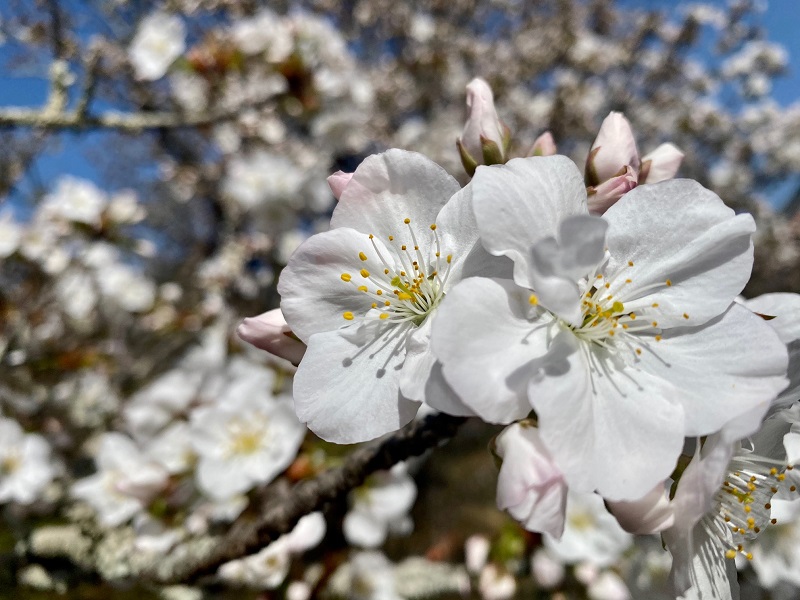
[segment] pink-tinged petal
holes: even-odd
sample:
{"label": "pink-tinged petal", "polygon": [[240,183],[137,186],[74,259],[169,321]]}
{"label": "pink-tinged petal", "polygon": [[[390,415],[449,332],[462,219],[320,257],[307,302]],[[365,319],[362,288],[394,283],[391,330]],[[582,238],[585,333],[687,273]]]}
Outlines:
{"label": "pink-tinged petal", "polygon": [[[359,317],[369,311],[373,300],[357,288],[363,284],[374,291],[377,286],[361,274],[383,273],[385,266],[376,252],[368,235],[348,228],[343,227],[312,236],[301,245],[290,258],[279,279],[278,291],[281,296],[281,310],[292,332],[301,340],[307,344],[311,334],[334,330],[353,322],[343,319],[344,312],[350,312]],[[374,239],[375,244],[385,257],[390,253],[379,239]],[[361,260],[360,253],[364,253],[366,260]]]}
{"label": "pink-tinged petal", "polygon": [[383,324],[376,319],[361,326],[356,335],[351,336],[347,330],[315,334],[294,378],[294,399],[297,415],[312,431],[325,440],[341,444],[367,441],[396,430],[408,423],[416,414],[419,404],[403,397],[399,391],[399,379],[405,356],[401,328]]}
{"label": "pink-tinged petal", "polygon": [[530,363],[535,362],[547,353],[547,325],[551,319],[536,323],[527,318],[531,308],[528,298],[531,293],[506,280],[496,280],[476,277],[462,281],[449,292],[440,307],[432,326],[431,348],[441,363],[444,376],[447,382],[459,396],[464,404],[486,421],[497,423],[508,423],[525,417],[530,413],[531,407],[526,397],[527,380],[531,375]]}
{"label": "pink-tinged petal", "polygon": [[327,182],[333,194],[338,201],[347,185],[348,185],[354,174],[352,173],[347,173],[340,170],[331,175],[327,178]]}
{"label": "pink-tinged petal", "polygon": [[642,158],[642,164],[639,179],[641,184],[650,183],[656,183],[673,178],[676,174],[681,164],[684,157],[684,153],[671,143],[664,143],[659,146],[653,151],[649,153]]}
{"label": "pink-tinged petal", "polygon": [[[420,154],[396,149],[382,153],[367,157],[359,166],[341,196],[331,218],[331,229],[347,227],[375,237],[385,242],[390,235],[396,237],[410,237],[409,226],[414,232],[418,239],[429,239],[430,225],[434,223],[441,209],[460,188],[456,180],[437,164]],[[404,223],[405,219],[411,220],[408,226]]]}
{"label": "pink-tinged petal", "polygon": [[475,78],[466,87],[466,102],[469,112],[468,117],[460,141],[473,160],[479,164],[484,163],[482,138],[494,143],[502,150],[504,143],[503,128],[495,108],[492,91],[487,82],[479,78]]}
{"label": "pink-tinged petal", "polygon": [[557,148],[552,135],[549,131],[546,131],[537,138],[526,156],[549,156],[557,154]]}
{"label": "pink-tinged petal", "polygon": [[618,112],[611,112],[604,120],[590,151],[586,167],[586,181],[588,185],[596,185],[614,177],[627,166],[631,167],[635,172],[639,171],[640,162],[635,140],[630,124],[623,114]]}
{"label": "pink-tinged petal", "polygon": [[564,156],[553,156],[514,159],[503,165],[478,168],[472,182],[472,204],[483,245],[492,255],[507,256],[514,262],[514,279],[520,286],[533,288],[529,275],[530,248],[540,240],[557,235],[560,223],[568,216],[587,214],[586,191],[581,175],[573,162]]}
{"label": "pink-tinged petal", "polygon": [[752,234],[756,228],[751,215],[737,215],[712,192],[691,180],[670,180],[658,184],[639,186],[626,194],[604,214],[609,224],[607,240],[610,256],[606,269],[607,281],[612,280],[610,292],[624,302],[626,310],[649,315],[661,328],[698,325],[722,313],[740,292],[750,277],[753,257]]}
{"label": "pink-tinged petal", "polygon": [[659,482],[650,492],[640,499],[628,501],[607,502],[608,509],[616,518],[621,527],[630,533],[646,535],[660,532],[672,526],[675,518],[674,511],[669,499],[669,489],[664,482]]}
{"label": "pink-tinged petal", "polygon": [[642,497],[673,471],[682,447],[684,426],[683,409],[673,398],[677,390],[670,382],[640,370],[623,365],[603,350],[590,343],[580,341],[569,331],[563,331],[550,343],[549,360],[535,370],[529,384],[529,398],[539,418],[541,437],[565,475],[570,488],[587,492],[595,490],[609,500],[628,500]]}
{"label": "pink-tinged petal", "polygon": [[[770,403],[786,386],[788,382],[785,376],[787,363],[786,347],[771,328],[760,318],[738,304],[733,304],[724,314],[697,328],[677,328],[664,331],[661,341],[648,343],[639,358],[639,368],[670,382],[674,385],[673,400],[683,406],[685,417],[685,435],[690,436],[702,436],[718,431],[735,418],[755,410],[759,413],[752,417],[762,417]],[[752,424],[753,428],[758,426],[761,418],[755,418]]]}
{"label": "pink-tinged petal", "polygon": [[633,189],[637,186],[637,175],[631,167],[626,166],[622,173],[596,186],[587,189],[589,212],[595,215],[602,215],[624,195]]}
{"label": "pink-tinged petal", "polygon": [[514,424],[506,428],[498,437],[496,441],[498,454],[503,460],[498,478],[497,497],[498,508],[505,510],[528,530],[547,533],[557,538],[563,534],[567,493],[567,487],[562,474],[540,439],[536,428],[524,422]]}
{"label": "pink-tinged petal", "polygon": [[293,337],[291,329],[288,325],[280,309],[274,309],[258,316],[244,319],[237,329],[238,336],[243,340],[258,348],[285,359],[296,366],[301,361],[307,346]]}

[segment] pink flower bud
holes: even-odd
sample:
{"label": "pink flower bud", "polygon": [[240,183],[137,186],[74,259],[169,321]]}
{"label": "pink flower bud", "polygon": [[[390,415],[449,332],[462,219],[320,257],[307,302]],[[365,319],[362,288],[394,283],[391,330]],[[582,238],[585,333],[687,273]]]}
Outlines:
{"label": "pink flower bud", "polygon": [[552,135],[549,131],[546,131],[537,138],[527,155],[528,156],[549,156],[557,154],[557,148]]}
{"label": "pink flower bud", "polygon": [[327,182],[336,199],[339,200],[341,195],[353,176],[353,173],[346,173],[340,170],[334,173],[327,178]]}
{"label": "pink flower bud", "polygon": [[588,201],[588,207],[591,214],[598,215],[603,214],[626,193],[637,186],[638,176],[630,166],[626,166],[620,173],[597,186],[587,187]]}
{"label": "pink flower bud", "polygon": [[586,180],[588,185],[595,186],[617,176],[624,167],[629,166],[638,173],[640,165],[640,160],[634,137],[629,122],[621,113],[611,112],[604,120],[590,151],[586,166]]}
{"label": "pink flower bud", "polygon": [[466,101],[469,113],[462,135],[459,141],[468,155],[478,164],[487,164],[484,155],[486,147],[494,149],[495,145],[504,158],[507,144],[505,129],[498,116],[494,104],[493,95],[491,89],[486,81],[476,77],[466,87]]}
{"label": "pink flower bud", "polygon": [[567,487],[562,474],[542,442],[537,428],[523,422],[508,426],[496,439],[496,452],[503,460],[498,478],[497,495],[497,505],[502,510],[506,510],[528,530],[548,533],[559,539],[564,531]]}
{"label": "pink flower bud", "polygon": [[294,365],[298,365],[306,350],[306,345],[294,337],[280,309],[275,309],[254,317],[244,319],[237,329],[237,333],[241,339],[256,347],[289,361]]}
{"label": "pink flower bud", "polygon": [[684,156],[684,153],[671,143],[664,143],[659,146],[653,151],[643,157],[639,179],[639,183],[655,183],[673,178],[677,172]]}

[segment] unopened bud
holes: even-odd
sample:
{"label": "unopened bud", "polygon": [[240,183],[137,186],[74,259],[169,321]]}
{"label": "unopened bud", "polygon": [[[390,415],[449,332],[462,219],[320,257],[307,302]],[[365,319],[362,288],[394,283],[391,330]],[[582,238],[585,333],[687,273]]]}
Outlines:
{"label": "unopened bud", "polygon": [[653,151],[643,157],[639,179],[639,184],[650,183],[656,183],[673,178],[677,172],[682,162],[684,156],[683,152],[671,143],[664,143],[659,146]]}
{"label": "unopened bud", "polygon": [[637,174],[640,166],[640,159],[630,124],[626,118],[620,112],[611,112],[604,120],[592,146],[587,160],[585,172],[587,186],[596,186],[616,176],[627,166],[631,167]]}
{"label": "unopened bud", "polygon": [[295,365],[299,364],[306,350],[306,345],[293,335],[280,309],[275,309],[254,317],[244,319],[237,329],[237,333],[241,339],[258,348],[285,359]]}
{"label": "unopened bud", "polygon": [[336,199],[339,200],[345,188],[346,188],[353,176],[353,173],[346,173],[340,170],[334,173],[327,178],[327,182]]}
{"label": "unopened bud", "polygon": [[602,215],[625,194],[637,186],[638,176],[630,166],[626,166],[615,176],[596,186],[587,187],[588,203],[589,213],[596,215]]}
{"label": "unopened bud", "polygon": [[549,156],[557,154],[557,148],[552,135],[549,131],[546,131],[537,138],[526,156]]}
{"label": "unopened bud", "polygon": [[495,109],[492,91],[487,82],[479,78],[475,78],[466,87],[467,92],[466,101],[469,113],[461,138],[456,142],[466,171],[472,176],[478,164],[493,164],[504,163],[507,157],[510,143],[510,131],[500,120]]}

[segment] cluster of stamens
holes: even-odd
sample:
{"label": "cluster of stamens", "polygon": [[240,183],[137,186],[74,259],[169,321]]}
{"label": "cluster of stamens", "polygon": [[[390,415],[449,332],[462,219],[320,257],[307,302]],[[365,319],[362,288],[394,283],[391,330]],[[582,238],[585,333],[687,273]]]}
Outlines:
{"label": "cluster of stamens", "polygon": [[[642,346],[647,346],[648,338],[643,336],[633,336],[630,334],[639,333],[652,334],[652,339],[657,342],[662,341],[662,333],[658,323],[649,313],[649,309],[640,309],[636,312],[627,310],[622,300],[624,290],[634,281],[630,278],[617,277],[610,280],[601,273],[591,275],[586,284],[586,290],[581,297],[582,319],[580,324],[566,324],[578,338],[606,349],[615,351],[626,347],[638,355],[642,355]],[[637,295],[652,289],[658,289],[673,286],[668,278],[665,282],[653,284],[637,289]],[[538,305],[538,297],[534,293],[529,298],[532,305]],[[650,308],[658,310],[658,303],[653,303]],[[684,313],[683,318],[689,321],[689,315]],[[633,267],[634,263],[630,260],[627,267]]]}
{"label": "cluster of stamens", "polygon": [[[392,254],[388,257],[380,250],[372,233],[368,236],[376,259],[382,266],[381,272],[372,272],[362,267],[356,275],[349,273],[341,273],[342,281],[356,286],[357,290],[372,300],[370,308],[378,311],[378,319],[393,323],[412,323],[419,326],[444,297],[444,291],[450,272],[452,255],[442,256],[440,241],[435,223],[429,226],[436,250],[433,260],[422,250],[411,225],[410,219],[406,218],[404,222],[410,234],[411,244],[402,244],[393,235],[388,236],[388,247]],[[343,313],[344,320],[353,320],[356,315],[350,310]],[[371,258],[363,251],[357,256],[363,264]]]}
{"label": "cluster of stamens", "polygon": [[792,466],[778,465],[772,460],[751,455],[746,457],[736,457],[731,464],[731,468],[736,470],[730,472],[715,497],[718,509],[712,512],[713,527],[717,530],[717,536],[727,548],[725,554],[726,558],[733,559],[739,553],[751,560],[753,554],[746,549],[746,542],[751,541],[768,525],[777,523],[777,519],[771,518],[771,500],[783,487],[790,492],[797,492],[796,486],[787,482],[784,470],[793,470]]}

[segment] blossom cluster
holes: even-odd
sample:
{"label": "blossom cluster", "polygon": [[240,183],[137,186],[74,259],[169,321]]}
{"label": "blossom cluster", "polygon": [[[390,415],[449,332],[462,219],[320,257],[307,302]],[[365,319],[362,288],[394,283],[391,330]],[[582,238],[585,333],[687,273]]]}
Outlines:
{"label": "blossom cluster", "polygon": [[[245,323],[245,337],[259,346],[299,362],[293,389],[296,415],[321,438],[338,443],[363,442],[391,432],[411,421],[421,406],[456,416],[472,416],[506,426],[494,443],[501,466],[496,502],[530,531],[545,533],[570,558],[569,514],[592,506],[599,522],[611,522],[623,547],[632,534],[661,534],[673,557],[671,580],[674,593],[720,594],[737,586],[724,564],[739,555],[752,559],[748,545],[770,522],[773,497],[795,498],[791,468],[797,460],[796,389],[790,382],[789,346],[798,338],[790,324],[800,304],[792,295],[763,296],[746,304],[738,298],[752,272],[754,222],[750,215],[733,213],[714,193],[689,179],[674,179],[684,153],[667,143],[640,159],[629,123],[619,112],[608,115],[588,155],[583,175],[570,159],[558,155],[551,135],[540,136],[527,157],[508,159],[504,136],[487,83],[476,79],[468,88],[469,118],[457,146],[472,180],[463,188],[436,164],[419,154],[394,149],[365,159],[352,174],[336,173],[329,182],[338,199],[329,231],[312,236],[295,251],[280,276],[281,311]],[[782,443],[775,444],[774,431],[786,433]],[[350,531],[359,513],[350,513]]]}

